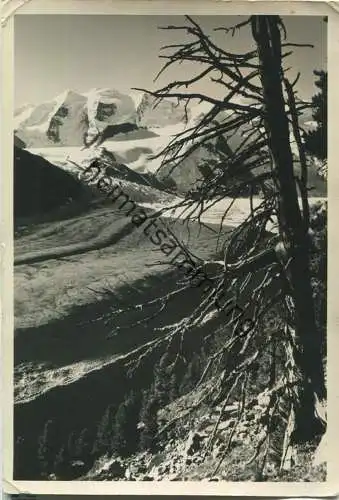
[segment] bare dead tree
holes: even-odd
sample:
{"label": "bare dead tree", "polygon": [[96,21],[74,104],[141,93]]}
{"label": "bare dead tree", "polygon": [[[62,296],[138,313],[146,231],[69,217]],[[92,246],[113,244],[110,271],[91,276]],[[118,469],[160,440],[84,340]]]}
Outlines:
{"label": "bare dead tree", "polygon": [[[156,348],[179,342],[207,323],[219,320],[231,333],[220,350],[212,355],[198,385],[202,385],[214,365],[219,364],[220,370],[216,381],[188,411],[192,411],[209,398],[215,402],[227,400],[233,391],[241,391],[240,411],[229,440],[229,445],[246,405],[248,374],[265,352],[275,354],[279,345],[285,349],[285,363],[279,377],[275,366],[268,393],[264,431],[257,443],[253,461],[261,455],[267,456],[274,417],[284,410],[286,416],[284,445],[281,454],[281,467],[285,466],[294,443],[309,440],[324,430],[325,422],[320,420],[315,406],[326,400],[320,333],[315,318],[309,259],[312,249],[309,234],[309,213],[306,159],[300,134],[299,115],[309,105],[297,98],[295,88],[297,80],[290,82],[283,64],[295,44],[286,42],[286,30],[279,16],[252,16],[244,22],[230,29],[220,28],[232,37],[239,29],[250,29],[256,48],[241,54],[229,52],[217,46],[191,17],[187,16],[187,24],[183,26],[167,26],[165,30],[179,30],[190,36],[190,41],[164,47],[165,64],[158,76],[171,66],[185,62],[196,63],[197,74],[189,78],[172,82],[156,91],[141,89],[155,98],[155,106],[163,99],[174,99],[184,104],[188,119],[192,102],[205,102],[210,108],[200,119],[175,136],[160,154],[163,168],[175,169],[199,147],[213,148],[219,158],[210,165],[211,174],[202,180],[194,195],[190,193],[177,205],[188,220],[199,220],[205,211],[220,200],[230,200],[223,217],[222,224],[234,200],[245,188],[249,188],[251,208],[249,217],[233,231],[226,244],[223,262],[198,262],[197,266],[205,271],[213,265],[212,285],[199,304],[192,312],[175,323],[157,328],[159,336],[145,347],[138,359],[139,363]],[[278,304],[285,328],[262,337],[263,320]],[[207,77],[224,90],[224,99],[219,99],[190,89]],[[291,145],[292,135],[297,145],[301,167],[301,177],[296,176]],[[242,137],[241,143],[232,151],[227,144],[235,134]],[[267,223],[277,219],[277,236],[267,233]],[[171,297],[167,295],[156,300],[162,309]],[[254,208],[253,195],[259,191],[262,201]],[[177,293],[184,293],[189,286],[189,280]],[[148,304],[140,304],[140,309],[146,308]],[[238,310],[230,305],[242,305]],[[299,207],[298,194],[303,202]]]}

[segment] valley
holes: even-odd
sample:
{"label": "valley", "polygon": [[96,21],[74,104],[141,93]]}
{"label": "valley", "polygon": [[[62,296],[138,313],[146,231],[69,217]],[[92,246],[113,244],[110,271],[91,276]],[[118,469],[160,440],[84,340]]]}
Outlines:
{"label": "valley", "polygon": [[[87,430],[94,442],[100,420],[110,404],[119,405],[130,391],[140,394],[152,385],[159,352],[152,352],[147,362],[136,367],[132,378],[129,373],[130,363],[148,350],[166,330],[166,325],[177,323],[201,302],[203,290],[192,287],[181,290],[183,275],[171,263],[171,258],[163,253],[118,205],[99,193],[94,181],[87,184],[79,175],[95,160],[106,161],[106,174],[121,187],[122,192],[151,218],[155,213],[160,226],[169,230],[199,260],[215,259],[222,263],[229,232],[238,227],[261,202],[260,196],[209,200],[199,218],[200,204],[193,202],[189,223],[182,205],[192,188],[205,177],[199,163],[216,161],[217,156],[207,148],[200,148],[173,171],[169,167],[163,176],[158,173],[162,158],[156,157],[175,135],[183,132],[207,111],[198,105],[190,110],[187,121],[182,110],[165,101],[160,108],[153,109],[152,100],[119,93],[108,89],[95,89],[83,95],[67,91],[50,102],[20,110],[16,117],[16,148],[15,161],[18,190],[15,199],[17,210],[15,221],[14,283],[15,293],[14,383],[16,452],[15,457],[15,475],[21,479],[42,479],[37,451],[38,443],[48,422],[52,419],[59,439],[58,446],[64,446],[70,435]],[[309,201],[313,205],[326,200],[326,181],[318,175],[317,168],[312,164],[309,169],[309,185],[314,189]],[[221,325],[212,317],[198,323],[188,342],[188,352],[192,354],[202,338]],[[148,317],[140,305],[172,293],[174,299],[164,307],[152,306]],[[276,233],[276,219],[267,222],[266,232]],[[90,147],[84,146],[84,136],[94,141]],[[133,123],[133,129],[123,133],[124,125]],[[232,147],[238,145],[241,137],[235,137]],[[296,159],[296,174],[300,167]],[[38,203],[43,193],[44,203]]]}

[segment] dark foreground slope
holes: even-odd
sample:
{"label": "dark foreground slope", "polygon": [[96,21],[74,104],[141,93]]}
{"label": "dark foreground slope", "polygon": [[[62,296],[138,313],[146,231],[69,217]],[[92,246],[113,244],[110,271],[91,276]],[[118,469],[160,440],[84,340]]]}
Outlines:
{"label": "dark foreground slope", "polygon": [[42,157],[32,154],[26,150],[14,146],[14,215],[16,219],[20,217],[28,217],[42,215],[59,208],[73,201],[78,201],[84,198],[85,190],[83,186],[70,174],[50,163]]}

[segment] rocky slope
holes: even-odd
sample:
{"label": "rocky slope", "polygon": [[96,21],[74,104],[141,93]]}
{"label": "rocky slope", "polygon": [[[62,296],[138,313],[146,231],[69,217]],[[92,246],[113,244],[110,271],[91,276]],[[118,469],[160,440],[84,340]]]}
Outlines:
{"label": "rocky slope", "polygon": [[[292,469],[279,470],[279,456],[270,455],[263,469],[255,463],[249,463],[266,431],[262,423],[265,419],[267,391],[266,389],[256,397],[252,398],[237,425],[235,432],[231,431],[237,419],[240,405],[237,401],[226,406],[219,405],[213,408],[204,407],[195,417],[182,422],[180,428],[183,437],[173,436],[164,440],[157,453],[141,452],[127,458],[106,455],[97,460],[90,471],[79,479],[84,480],[119,481],[265,481],[326,481],[326,461],[323,454],[320,458],[316,444],[298,446],[298,461]],[[184,397],[159,412],[158,419],[164,424],[172,417],[177,415],[183,405],[189,407],[202,394],[194,394],[195,398]],[[229,439],[232,434],[232,444],[229,446]]]}

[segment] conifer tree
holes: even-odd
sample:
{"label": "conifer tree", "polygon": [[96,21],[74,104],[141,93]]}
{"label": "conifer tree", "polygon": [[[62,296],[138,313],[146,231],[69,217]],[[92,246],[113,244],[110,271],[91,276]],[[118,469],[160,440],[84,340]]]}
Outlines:
{"label": "conifer tree", "polygon": [[76,443],[77,439],[74,431],[73,431],[69,434],[67,442],[67,451],[69,456],[71,460],[77,458],[76,455]]}
{"label": "conifer tree", "polygon": [[191,360],[188,365],[182,381],[180,387],[180,394],[184,394],[190,391],[195,385],[199,378],[200,372],[200,362],[198,353],[194,353]]}
{"label": "conifer tree", "polygon": [[112,449],[113,454],[119,455],[121,456],[125,456],[127,452],[127,439],[126,430],[127,410],[125,402],[122,402],[119,406],[115,416],[114,428],[113,432],[111,449]]}
{"label": "conifer tree", "polygon": [[178,396],[178,387],[177,376],[175,371],[173,371],[170,376],[169,381],[169,402],[173,402]]}
{"label": "conifer tree", "polygon": [[[216,45],[212,37],[203,30],[195,20],[187,15],[185,25],[164,27],[170,31],[181,32],[186,35],[182,42],[163,47],[165,63],[158,76],[171,67],[183,63],[195,64],[196,73],[168,83],[158,90],[137,89],[154,97],[157,105],[164,99],[171,99],[184,106],[188,114],[191,104],[204,103],[209,110],[191,125],[178,133],[156,156],[162,160],[158,171],[173,171],[195,152],[223,136],[228,140],[236,135],[243,138],[227,157],[214,166],[214,175],[202,180],[193,196],[191,192],[168,211],[178,207],[186,216],[187,226],[191,220],[203,222],[200,217],[214,204],[220,201],[226,202],[220,225],[219,237],[224,238],[223,225],[236,198],[241,196],[250,183],[249,216],[225,236],[223,260],[201,259],[183,244],[183,250],[194,259],[195,268],[205,273],[214,269],[209,290],[199,303],[173,322],[161,328],[163,335],[144,345],[135,355],[139,363],[162,346],[181,346],[176,355],[181,356],[183,343],[194,335],[198,342],[197,331],[200,327],[214,329],[215,322],[219,320],[226,335],[222,349],[211,356],[198,381],[200,386],[215,368],[220,370],[201,400],[189,410],[193,411],[207,401],[217,402],[241,395],[242,410],[246,407],[249,375],[271,349],[271,337],[259,343],[261,336],[260,325],[274,307],[278,306],[284,325],[279,341],[285,361],[266,401],[266,411],[273,417],[281,417],[284,440],[281,452],[281,468],[290,467],[297,452],[297,445],[311,440],[326,430],[326,390],[322,348],[323,336],[317,325],[310,262],[314,248],[310,226],[310,215],[307,160],[298,117],[310,106],[298,97],[296,87],[300,74],[291,82],[284,65],[293,47],[310,45],[289,43],[283,20],[277,15],[252,15],[232,28],[218,28],[231,36],[241,30],[249,30],[253,44],[245,51],[236,54]],[[197,82],[202,87],[206,77],[225,91],[220,98],[197,91]],[[267,425],[253,457],[252,462],[270,446],[271,425]],[[186,297],[191,284],[189,278],[176,292],[175,297]],[[296,175],[292,139],[297,146],[300,164],[300,175]],[[169,293],[158,298],[159,311],[173,298]],[[234,296],[237,307],[226,311],[227,298]],[[263,196],[256,207],[252,196],[259,189]],[[273,236],[270,229],[272,221],[277,229]],[[177,417],[166,426],[175,425]],[[219,470],[223,456],[214,473]],[[225,453],[230,449],[231,439]]]}
{"label": "conifer tree", "polygon": [[103,455],[111,452],[112,442],[114,429],[115,413],[116,409],[114,405],[109,405],[106,410],[101,419],[98,425],[97,432],[93,447],[93,453],[96,455]]}
{"label": "conifer tree", "polygon": [[70,459],[67,447],[63,446],[62,446],[56,456],[54,461],[53,470],[55,474],[58,479],[65,479],[65,475],[66,477],[68,472],[69,474],[70,466]]}
{"label": "conifer tree", "polygon": [[112,453],[125,457],[136,451],[139,434],[137,427],[140,408],[140,402],[138,397],[134,391],[131,391],[120,405],[116,413],[115,418],[112,440]]}
{"label": "conifer tree", "polygon": [[312,105],[313,111],[312,116],[317,125],[315,129],[305,134],[305,149],[311,154],[322,160],[327,158],[327,122],[328,118],[327,113],[327,72],[314,70],[314,75],[318,77],[315,83],[316,87],[320,90],[312,97]]}
{"label": "conifer tree", "polygon": [[84,428],[80,433],[75,445],[75,453],[77,458],[81,460],[85,463],[88,464],[92,459],[92,441],[90,433],[88,429]]}
{"label": "conifer tree", "polygon": [[42,433],[38,441],[38,459],[40,463],[41,471],[42,476],[47,476],[52,472],[54,461],[57,451],[57,444],[55,422],[52,420],[48,420],[45,425]]}
{"label": "conifer tree", "polygon": [[153,452],[156,450],[157,444],[157,439],[156,437],[158,430],[157,413],[159,408],[159,404],[155,394],[154,386],[148,391],[144,391],[142,405],[140,415],[140,422],[142,426],[140,436],[140,450],[145,451],[147,450]]}
{"label": "conifer tree", "polygon": [[168,366],[169,364],[169,356],[167,352],[161,357],[161,358],[158,364],[155,368],[155,375],[154,390],[155,394],[154,396],[157,400],[160,407],[166,406],[169,402],[169,385],[170,371]]}

